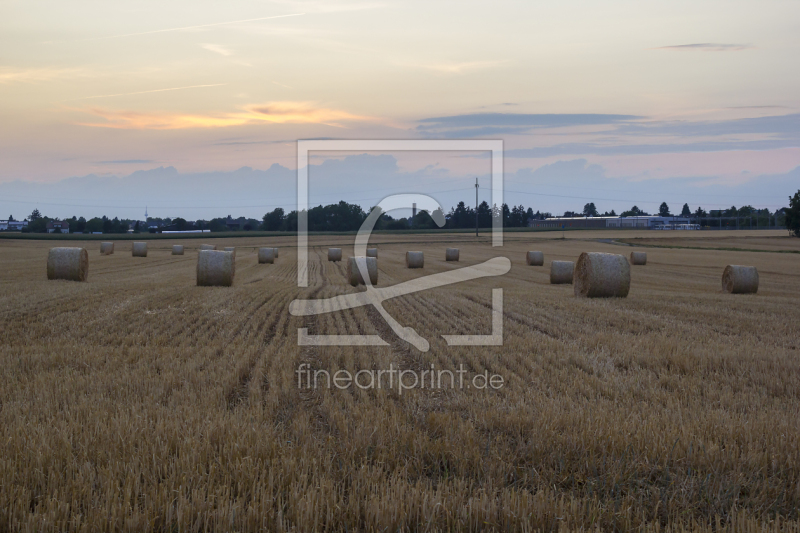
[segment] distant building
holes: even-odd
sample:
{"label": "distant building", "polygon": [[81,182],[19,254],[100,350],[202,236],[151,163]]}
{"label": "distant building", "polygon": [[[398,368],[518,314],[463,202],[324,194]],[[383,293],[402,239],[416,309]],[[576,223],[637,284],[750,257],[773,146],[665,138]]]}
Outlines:
{"label": "distant building", "polygon": [[28,221],[19,221],[11,220],[13,221],[5,220],[0,220],[0,231],[20,231],[28,225]]}
{"label": "distant building", "polygon": [[669,228],[680,225],[690,224],[690,219],[686,217],[637,216],[624,217],[612,216],[602,216],[600,217],[562,217],[548,218],[544,220],[533,220],[529,221],[529,227],[538,228],[564,229],[571,228],[609,228],[654,229]]}
{"label": "distant building", "polygon": [[233,217],[228,216],[225,222],[226,225],[228,230],[232,230],[233,231],[238,230],[241,228],[242,224],[239,220],[233,219],[231,218]]}
{"label": "distant building", "polygon": [[57,231],[55,230],[60,230],[61,233],[69,233],[69,223],[65,221],[51,221],[46,224],[46,229],[48,233],[53,233]]}
{"label": "distant building", "polygon": [[617,219],[620,217],[555,217],[542,220],[533,219],[529,223],[529,227],[538,228],[567,229],[565,228],[602,228],[609,227],[607,223],[607,219]]}
{"label": "distant building", "polygon": [[690,224],[690,218],[686,217],[671,216],[667,217],[657,216],[634,216],[632,217],[615,217],[608,221],[607,227],[624,228],[638,228],[659,229],[673,227],[673,226]]}

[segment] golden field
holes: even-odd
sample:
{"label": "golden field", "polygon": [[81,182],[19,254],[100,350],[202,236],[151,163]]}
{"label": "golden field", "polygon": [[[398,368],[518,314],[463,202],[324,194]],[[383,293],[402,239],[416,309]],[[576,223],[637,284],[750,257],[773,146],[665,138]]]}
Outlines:
{"label": "golden field", "polygon": [[[510,273],[388,300],[386,310],[403,325],[413,327],[432,344],[429,352],[420,352],[398,339],[375,309],[358,308],[315,317],[292,317],[287,310],[293,298],[321,298],[360,290],[345,284],[346,262],[328,263],[327,246],[342,246],[345,258],[352,255],[352,236],[311,237],[309,288],[298,289],[295,237],[208,239],[217,246],[237,246],[235,284],[231,288],[194,286],[198,240],[150,240],[148,258],[131,257],[129,241],[118,241],[114,255],[100,256],[100,242],[0,240],[0,531],[389,531],[680,530],[800,530],[800,254],[777,251],[800,249],[800,241],[780,232],[678,232],[588,231],[560,233],[507,233],[502,249],[469,234],[373,235],[371,243],[379,248],[379,287],[501,256],[513,260]],[[502,389],[338,389],[298,387],[296,371],[301,364],[326,370],[466,368],[471,376],[486,371],[504,378]],[[575,260],[583,250],[628,254],[635,249],[648,252],[647,266],[633,267],[630,295],[624,299],[575,299],[571,285],[549,285],[550,260]],[[90,252],[88,283],[46,280],[47,251],[52,246],[85,246]],[[448,347],[441,334],[490,334],[492,291],[504,288],[504,345],[487,347]],[[297,329],[305,327],[313,334],[379,334],[390,346],[366,347],[297,346]],[[754,265],[761,273],[756,295],[727,295],[720,290],[722,271],[727,264]],[[280,247],[276,264],[257,264],[257,246]],[[425,251],[424,270],[405,269],[406,250]],[[526,266],[526,250],[544,251],[544,267]],[[460,263],[444,262],[447,246],[460,247]],[[172,244],[185,244],[185,256],[170,256]],[[610,239],[623,239],[649,247],[617,245]]]}

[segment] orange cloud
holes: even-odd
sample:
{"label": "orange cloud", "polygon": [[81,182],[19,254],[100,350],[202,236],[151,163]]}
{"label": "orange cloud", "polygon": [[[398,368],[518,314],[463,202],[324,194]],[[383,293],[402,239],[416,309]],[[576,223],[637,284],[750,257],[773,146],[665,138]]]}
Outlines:
{"label": "orange cloud", "polygon": [[261,123],[292,124],[322,124],[343,127],[340,122],[371,120],[370,118],[353,114],[340,110],[318,107],[309,102],[271,102],[263,104],[255,104],[244,106],[240,112],[209,115],[124,111],[110,110],[102,108],[90,108],[82,110],[105,120],[105,122],[80,122],[79,125],[120,129],[154,129],[158,130],[200,128],[218,128]]}

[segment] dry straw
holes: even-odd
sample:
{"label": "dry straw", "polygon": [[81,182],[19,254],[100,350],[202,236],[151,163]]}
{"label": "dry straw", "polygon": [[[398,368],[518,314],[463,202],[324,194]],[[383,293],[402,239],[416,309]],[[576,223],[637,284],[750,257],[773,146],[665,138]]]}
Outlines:
{"label": "dry straw", "polygon": [[366,255],[367,257],[376,258],[378,257],[378,249],[376,248],[368,248],[366,251]]}
{"label": "dry straw", "polygon": [[408,251],[406,254],[406,264],[407,268],[413,269],[418,268],[423,268],[424,264],[424,256],[422,251]]}
{"label": "dry straw", "polygon": [[276,249],[269,247],[263,247],[259,248],[258,255],[258,264],[270,264],[274,263]]}
{"label": "dry straw", "polygon": [[200,245],[199,250],[216,250],[216,245],[205,244],[201,244],[203,245]]}
{"label": "dry straw", "polygon": [[235,271],[235,256],[234,252],[209,250],[202,250],[198,252],[197,269],[197,286],[233,286]]}
{"label": "dry straw", "polygon": [[630,264],[624,256],[615,254],[587,252],[581,254],[575,266],[573,278],[574,294],[579,297],[627,297],[630,287]]}
{"label": "dry straw", "polygon": [[102,242],[101,244],[100,251],[101,255],[110,255],[114,253],[114,243],[112,242]]}
{"label": "dry straw", "polygon": [[457,248],[446,248],[446,261],[453,261],[458,262],[459,260],[459,249]]}
{"label": "dry straw", "polygon": [[148,249],[147,242],[134,242],[132,248],[132,257],[147,257]]}
{"label": "dry straw", "polygon": [[328,248],[328,260],[334,262],[343,260],[342,259],[342,249],[340,248]]}
{"label": "dry straw", "polygon": [[350,257],[348,262],[347,277],[349,282],[352,286],[365,285],[364,280],[358,267],[357,260],[360,259],[365,261],[371,285],[377,285],[378,281],[378,273],[377,258],[371,257]]}
{"label": "dry straw", "polygon": [[723,291],[734,294],[749,294],[757,293],[759,282],[759,275],[756,267],[751,266],[729,265],[724,270],[722,278],[722,285]]}
{"label": "dry straw", "polygon": [[574,269],[575,263],[571,261],[551,261],[550,278],[550,284],[573,284],[573,279]]}
{"label": "dry straw", "polygon": [[87,280],[88,274],[88,251],[84,248],[58,247],[50,249],[48,256],[47,267],[47,276],[49,280],[59,279],[82,282]]}
{"label": "dry straw", "polygon": [[184,246],[182,245],[173,245],[172,250],[172,255],[184,255]]}
{"label": "dry straw", "polygon": [[630,263],[633,265],[646,265],[647,260],[647,256],[646,252],[634,252],[636,251],[630,253]]}
{"label": "dry straw", "polygon": [[544,257],[543,252],[539,251],[528,251],[526,255],[526,261],[528,265],[535,266],[543,266],[544,261]]}

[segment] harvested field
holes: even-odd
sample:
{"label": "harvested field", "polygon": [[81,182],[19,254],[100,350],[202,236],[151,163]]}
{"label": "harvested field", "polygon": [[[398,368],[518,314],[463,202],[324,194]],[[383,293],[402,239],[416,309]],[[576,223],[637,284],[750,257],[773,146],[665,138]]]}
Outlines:
{"label": "harvested field", "polygon": [[[676,232],[661,232],[666,235],[661,238],[651,238],[650,234],[655,232],[647,232],[648,237],[626,239],[620,241],[637,246],[649,246],[685,248],[719,249],[732,251],[737,250],[778,251],[796,253],[800,253],[800,239],[788,236],[786,232],[764,231],[722,231],[721,236],[716,235],[712,230],[702,232],[687,232],[689,236],[683,235],[675,237]],[[750,234],[746,236],[739,236],[743,233]],[[759,235],[761,232],[769,235]],[[700,237],[695,235],[701,233]]]}
{"label": "harvested field", "polygon": [[[468,234],[373,235],[369,245],[380,247],[380,287],[480,263],[502,254],[513,261],[509,274],[398,297],[383,303],[389,314],[430,341],[430,352],[419,352],[398,338],[374,308],[361,307],[313,317],[292,317],[287,309],[294,298],[321,298],[364,291],[347,283],[347,261],[328,262],[328,247],[341,247],[345,258],[353,255],[353,236],[309,237],[309,288],[297,289],[297,253],[295,237],[226,239],[217,246],[236,245],[236,275],[233,287],[196,287],[196,253],[171,256],[174,243],[196,250],[196,240],[148,240],[148,257],[92,254],[89,282],[47,281],[47,257],[53,241],[0,240],[0,530],[148,531],[259,530],[331,531],[637,529],[684,525],[693,529],[747,529],[759,526],[800,530],[800,254],[647,247],[647,268],[632,268],[628,298],[576,299],[571,285],[550,285],[549,269],[527,267],[524,252],[541,249],[548,260],[575,261],[582,251],[629,255],[630,247],[597,239],[636,239],[644,232],[584,232],[507,233],[502,249]],[[299,365],[316,370],[427,369],[466,370],[467,384],[477,373],[503,376],[501,388],[328,389],[298,387]],[[503,287],[503,346],[447,346],[441,335],[491,333],[492,288]],[[727,264],[756,266],[760,277],[758,294],[724,294],[719,283]],[[313,335],[381,335],[387,346],[298,346],[298,327]],[[784,240],[785,232],[758,231],[747,247],[796,246],[800,239]],[[268,268],[258,264],[258,247],[279,246],[283,257]],[[424,251],[425,270],[406,269],[405,251]],[[445,262],[445,247],[458,246],[461,262]],[[66,245],[98,249],[95,242],[71,241]],[[704,232],[691,240],[705,246]]]}

